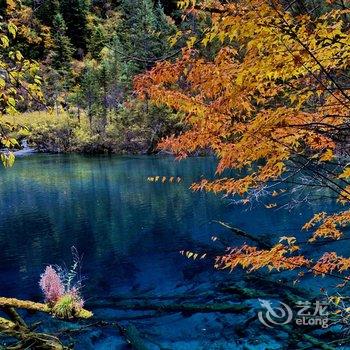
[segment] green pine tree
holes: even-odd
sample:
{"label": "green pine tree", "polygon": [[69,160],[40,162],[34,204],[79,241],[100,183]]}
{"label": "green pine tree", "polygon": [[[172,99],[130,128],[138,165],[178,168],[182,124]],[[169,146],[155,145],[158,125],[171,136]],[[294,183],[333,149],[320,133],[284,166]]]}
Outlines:
{"label": "green pine tree", "polygon": [[87,27],[88,23],[87,18],[89,11],[91,5],[89,0],[62,0],[60,3],[60,9],[67,26],[67,35],[70,39],[75,49],[76,49],[75,53],[79,58],[83,55],[86,49],[87,37],[88,30]]}
{"label": "green pine tree", "polygon": [[38,7],[33,6],[34,11],[35,9],[35,14],[40,21],[44,24],[49,26],[52,27],[54,23],[54,19],[56,15],[60,13],[60,1],[58,0],[43,0]]}
{"label": "green pine tree", "polygon": [[135,66],[134,73],[136,74],[152,66],[156,60],[166,55],[169,50],[168,39],[169,35],[174,31],[174,26],[170,24],[166,16],[160,3],[154,4],[152,0],[122,0],[120,7],[123,20],[119,30],[118,36],[123,46],[125,57],[135,61]]}
{"label": "green pine tree", "polygon": [[102,23],[91,26],[90,31],[90,35],[87,41],[87,47],[88,51],[91,55],[93,58],[98,59],[99,56],[102,50],[108,42],[107,35],[107,34],[104,27]]}
{"label": "green pine tree", "polygon": [[67,35],[67,29],[66,24],[61,14],[57,13],[53,20],[53,36],[54,46],[52,58],[53,64],[53,68],[59,71],[65,70],[66,71],[70,70],[71,64],[72,59],[73,49],[71,42]]}

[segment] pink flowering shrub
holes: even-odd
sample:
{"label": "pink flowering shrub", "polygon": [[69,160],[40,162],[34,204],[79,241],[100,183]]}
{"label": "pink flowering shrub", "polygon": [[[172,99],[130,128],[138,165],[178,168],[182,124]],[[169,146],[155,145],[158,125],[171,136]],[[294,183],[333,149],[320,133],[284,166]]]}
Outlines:
{"label": "pink flowering shrub", "polygon": [[84,301],[81,295],[82,279],[80,273],[80,258],[75,248],[72,248],[73,256],[73,265],[69,270],[58,266],[54,267],[50,265],[46,267],[44,272],[40,277],[39,285],[45,297],[45,301],[52,306],[54,314],[59,317],[66,318],[72,317],[82,309],[84,305]]}
{"label": "pink flowering shrub", "polygon": [[84,301],[81,296],[80,294],[80,290],[76,287],[72,287],[74,288],[71,288],[70,293],[69,293],[75,301],[77,309],[78,308],[83,308],[84,306]]}
{"label": "pink flowering shrub", "polygon": [[64,295],[65,291],[65,287],[59,275],[55,269],[50,265],[46,267],[44,272],[41,276],[39,284],[45,297],[45,300],[47,303],[54,304]]}

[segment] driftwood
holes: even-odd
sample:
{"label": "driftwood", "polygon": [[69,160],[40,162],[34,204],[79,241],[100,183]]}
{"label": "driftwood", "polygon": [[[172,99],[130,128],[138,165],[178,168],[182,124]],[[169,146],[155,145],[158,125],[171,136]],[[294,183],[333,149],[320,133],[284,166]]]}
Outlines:
{"label": "driftwood", "polygon": [[[248,280],[256,278],[263,284],[278,286],[279,294],[264,292],[263,291],[246,287],[239,284],[225,284],[221,285],[221,291],[238,295],[244,299],[255,299],[263,297],[267,298],[282,298],[291,305],[293,305],[299,301],[305,301],[308,296],[308,300],[316,298],[317,295],[308,291],[303,290],[295,286],[286,286],[284,283],[276,281],[270,278],[266,277],[250,275]],[[336,350],[335,345],[344,342],[350,342],[350,337],[348,338],[340,339],[329,342],[316,338],[309,333],[315,329],[311,327],[304,329],[303,332],[299,332],[290,325],[281,325],[282,329],[289,334],[291,340],[294,344],[295,349],[297,349],[295,344],[301,341],[309,343],[310,345],[300,347],[298,348],[304,350],[309,349]],[[238,331],[243,332],[249,325],[251,323],[257,320],[256,314],[248,319],[242,326],[237,328]],[[285,289],[281,289],[282,285]]]}
{"label": "driftwood", "polygon": [[[11,338],[17,339],[18,343],[12,346],[8,346],[7,350],[28,349],[32,348],[44,350],[64,350],[69,348],[62,345],[62,344],[58,338],[45,333],[37,333],[30,329],[22,318],[17,312],[16,309],[25,309],[31,311],[37,311],[52,314],[52,309],[49,305],[45,304],[11,298],[0,297],[0,308],[10,319],[0,318],[0,333]],[[74,317],[85,319],[92,316],[92,312],[82,309]]]}
{"label": "driftwood", "polygon": [[301,336],[313,346],[319,349],[326,350],[337,350],[334,347],[308,334],[304,334]]}
{"label": "driftwood", "polygon": [[15,330],[17,327],[17,325],[13,322],[4,318],[0,317],[0,331],[9,332]]}
{"label": "driftwood", "polygon": [[7,347],[8,350],[24,349],[35,348],[45,350],[62,350],[69,349],[62,345],[58,338],[51,336],[47,334],[33,332],[27,327],[4,318],[0,318],[0,333],[1,333],[9,337],[17,339],[19,342],[12,346]]}
{"label": "driftwood", "polygon": [[29,329],[27,325],[22,318],[13,307],[5,307],[7,308],[3,308],[4,313],[6,313],[10,319],[11,320],[16,324],[24,328],[28,328]]}
{"label": "driftwood", "polygon": [[[49,305],[41,303],[38,303],[30,301],[21,300],[13,298],[8,298],[0,297],[0,308],[17,308],[29,310],[33,311],[37,311],[47,313],[52,313],[52,309]],[[93,314],[89,311],[84,309],[81,309],[78,313],[74,315],[76,318],[80,318],[85,319],[92,317]]]}

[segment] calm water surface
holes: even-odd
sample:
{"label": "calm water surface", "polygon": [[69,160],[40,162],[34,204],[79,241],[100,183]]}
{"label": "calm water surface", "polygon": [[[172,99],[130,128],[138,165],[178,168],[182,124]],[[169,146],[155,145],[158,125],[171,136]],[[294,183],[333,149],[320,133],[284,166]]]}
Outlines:
{"label": "calm water surface", "polygon": [[[207,247],[220,245],[211,241],[211,236],[224,235],[225,239],[234,242],[232,235],[211,221],[218,220],[229,222],[240,228],[256,233],[292,235],[299,234],[301,225],[322,207],[317,201],[291,211],[266,209],[267,200],[251,210],[245,206],[233,205],[231,200],[205,193],[193,193],[188,189],[191,183],[203,177],[214,178],[216,162],[214,158],[192,158],[177,162],[173,158],[141,157],[94,157],[51,155],[34,155],[17,159],[13,169],[0,169],[0,295],[41,300],[38,284],[39,275],[47,264],[70,264],[70,247],[75,246],[83,256],[83,272],[86,277],[84,294],[87,299],[122,294],[130,295],[150,291],[155,295],[175,294],[218,280],[239,279],[238,275],[212,271],[212,262],[191,262],[181,256],[178,251],[185,249],[203,250]],[[191,341],[205,341],[206,337],[201,330],[210,328],[214,323],[207,320],[208,326],[199,323],[195,334],[188,327],[189,317],[170,321],[178,323],[177,341],[170,326],[159,335],[166,343],[172,339],[171,349],[207,349],[209,345],[193,345]],[[111,335],[106,335],[81,347],[87,349],[118,349],[119,340]],[[148,176],[179,176],[183,180],[179,183],[153,183],[147,181]],[[325,209],[334,210],[334,203],[328,202]],[[232,345],[224,345],[223,349],[239,348]],[[216,335],[220,331],[213,329]]]}

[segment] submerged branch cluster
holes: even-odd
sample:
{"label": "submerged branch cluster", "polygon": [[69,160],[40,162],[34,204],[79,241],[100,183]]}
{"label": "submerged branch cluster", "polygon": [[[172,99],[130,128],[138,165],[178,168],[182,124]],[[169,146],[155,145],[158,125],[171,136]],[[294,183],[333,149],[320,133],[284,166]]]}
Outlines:
{"label": "submerged branch cluster", "polygon": [[[55,315],[54,309],[47,304],[39,303],[11,298],[0,297],[0,310],[8,315],[8,319],[0,317],[0,332],[10,338],[14,338],[18,340],[18,344],[15,345],[8,348],[14,350],[16,349],[35,348],[46,350],[62,350],[67,349],[60,341],[57,337],[42,333],[37,333],[26,324],[22,318],[17,312],[16,309],[24,309],[31,312],[36,311]],[[92,313],[85,309],[81,309],[74,317],[78,319],[87,319],[92,317]]]}

